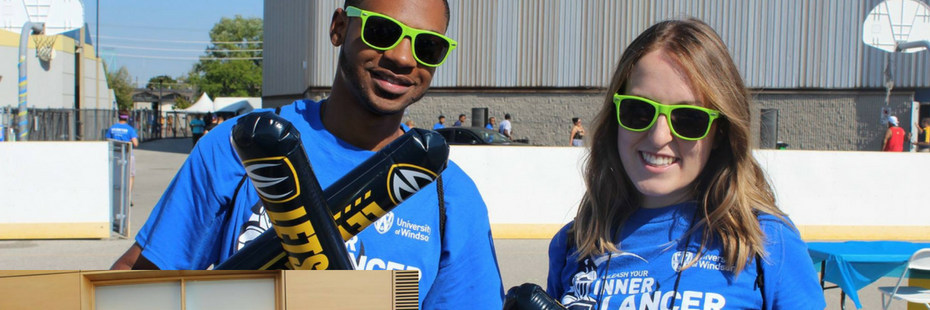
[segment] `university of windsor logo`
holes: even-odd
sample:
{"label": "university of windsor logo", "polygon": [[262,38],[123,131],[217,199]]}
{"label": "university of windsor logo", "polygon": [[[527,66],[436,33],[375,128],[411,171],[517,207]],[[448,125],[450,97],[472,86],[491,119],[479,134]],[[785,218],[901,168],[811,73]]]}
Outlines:
{"label": "university of windsor logo", "polygon": [[394,214],[392,211],[387,213],[381,218],[377,220],[374,224],[376,231],[380,233],[380,234],[384,234],[388,232],[393,225],[394,218]]}

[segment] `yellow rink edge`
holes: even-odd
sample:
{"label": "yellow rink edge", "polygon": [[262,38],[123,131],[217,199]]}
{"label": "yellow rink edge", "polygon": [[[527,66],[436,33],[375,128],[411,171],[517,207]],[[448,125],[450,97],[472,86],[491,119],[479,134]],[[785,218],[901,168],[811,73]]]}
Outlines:
{"label": "yellow rink edge", "polygon": [[19,239],[103,239],[110,237],[109,222],[91,222],[89,223],[0,223],[0,240]]}

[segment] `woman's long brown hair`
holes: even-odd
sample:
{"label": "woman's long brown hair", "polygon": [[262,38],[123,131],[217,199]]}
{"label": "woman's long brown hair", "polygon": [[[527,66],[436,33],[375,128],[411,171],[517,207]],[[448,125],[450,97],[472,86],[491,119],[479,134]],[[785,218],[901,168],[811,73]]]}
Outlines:
{"label": "woman's long brown hair", "polygon": [[710,26],[696,19],[660,22],[646,30],[627,47],[614,73],[601,109],[594,121],[591,152],[586,162],[585,173],[586,190],[570,233],[572,243],[576,246],[580,259],[617,250],[612,232],[619,235],[619,228],[641,204],[640,194],[630,180],[619,158],[617,141],[618,127],[612,95],[625,90],[634,66],[643,56],[653,51],[661,51],[678,63],[689,78],[693,88],[708,108],[719,110],[725,117],[718,119],[715,145],[703,170],[691,186],[692,197],[698,202],[698,219],[704,223],[701,233],[701,253],[710,241],[717,241],[722,247],[727,266],[739,274],[755,255],[764,256],[764,236],[757,217],[759,213],[772,214],[784,220],[784,213],[777,208],[771,187],[760,166],[751,153],[750,105],[751,97],[723,42]]}

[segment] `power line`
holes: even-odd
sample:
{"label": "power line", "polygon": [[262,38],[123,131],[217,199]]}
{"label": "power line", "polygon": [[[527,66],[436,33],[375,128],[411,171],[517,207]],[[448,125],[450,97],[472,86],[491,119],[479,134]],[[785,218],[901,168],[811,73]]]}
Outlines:
{"label": "power line", "polygon": [[110,45],[100,45],[101,48],[107,47],[108,48],[123,48],[127,49],[148,50],[166,51],[181,52],[204,52],[202,51],[211,52],[219,52],[223,53],[236,52],[262,52],[262,49],[256,49],[234,50],[214,50],[206,49],[208,50],[198,49],[172,49],[164,48],[142,47],[132,46]]}
{"label": "power line", "polygon": [[210,31],[210,29],[181,28],[175,27],[154,27],[150,25],[139,25],[119,24],[101,23],[100,25],[106,28],[133,28],[151,30],[167,30],[182,31],[197,32],[206,33]]}
{"label": "power line", "polygon": [[226,60],[262,60],[262,57],[232,57],[228,58],[216,57],[179,57],[159,56],[139,55],[119,54],[115,54],[116,57],[136,58],[147,59],[153,59],[176,60],[219,60],[217,61]]}
{"label": "power line", "polygon": [[195,41],[173,40],[142,39],[138,38],[123,37],[105,36],[99,36],[99,38],[104,38],[118,40],[138,41],[147,42],[173,43],[196,44],[262,44],[264,41],[238,41],[240,42],[232,41]]}

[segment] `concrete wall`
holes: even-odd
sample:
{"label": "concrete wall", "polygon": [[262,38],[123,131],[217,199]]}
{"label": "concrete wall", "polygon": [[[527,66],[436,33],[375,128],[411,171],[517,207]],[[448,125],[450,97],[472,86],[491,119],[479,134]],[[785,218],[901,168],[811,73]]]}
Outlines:
{"label": "concrete wall", "polygon": [[[830,91],[758,92],[754,93],[753,126],[755,145],[759,145],[760,111],[764,108],[777,108],[779,113],[778,139],[790,144],[789,149],[810,150],[879,151],[887,125],[881,123],[880,112],[885,105],[885,92],[880,90],[870,91]],[[581,117],[585,127],[592,130],[591,123],[603,103],[604,95],[598,92],[550,93],[537,93],[491,92],[485,93],[439,92],[433,91],[409,108],[407,119],[412,119],[419,128],[432,128],[440,114],[447,116],[446,125],[450,126],[463,112],[471,123],[471,108],[488,108],[490,115],[502,120],[505,113],[512,114],[514,136],[519,139],[528,139],[532,145],[549,146],[567,146],[571,127],[571,117]],[[897,116],[906,130],[910,131],[910,125],[915,121],[911,117],[912,91],[892,92],[890,99],[893,114]],[[326,96],[325,92],[311,95],[317,99]]]}
{"label": "concrete wall", "polygon": [[108,163],[110,152],[107,142],[17,142],[13,143],[0,143],[0,215],[0,239],[63,238],[108,238],[110,227],[110,172]]}
{"label": "concrete wall", "polygon": [[[925,187],[926,176],[930,174],[930,155],[918,153],[799,151],[757,150],[754,155],[766,171],[776,191],[778,204],[800,228],[803,237],[808,240],[845,240],[858,239],[925,240],[930,234],[930,204]],[[549,238],[563,225],[573,219],[584,190],[582,167],[586,149],[566,147],[506,147],[452,146],[450,157],[472,177],[488,206],[493,233],[496,238]]]}
{"label": "concrete wall", "polygon": [[[754,98],[756,103],[753,128],[758,146],[759,110],[766,108],[776,108],[779,114],[778,138],[790,145],[789,149],[811,150],[880,151],[887,125],[881,123],[881,108],[885,106],[885,91],[875,91],[811,92],[797,92],[791,93],[781,92],[759,93]],[[897,116],[906,131],[910,131],[910,125],[916,121],[916,116],[911,117],[911,108],[914,92],[901,91],[892,93],[889,99],[892,115]]]}

